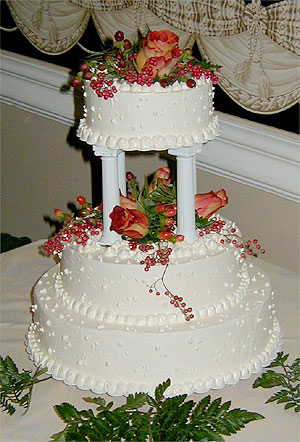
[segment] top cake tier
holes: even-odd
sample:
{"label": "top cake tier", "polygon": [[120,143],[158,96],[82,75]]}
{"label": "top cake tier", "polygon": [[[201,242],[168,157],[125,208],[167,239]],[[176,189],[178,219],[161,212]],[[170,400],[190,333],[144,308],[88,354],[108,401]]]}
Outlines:
{"label": "top cake tier", "polygon": [[203,76],[197,81],[195,87],[191,89],[186,84],[177,82],[165,88],[156,83],[149,87],[115,81],[114,85],[117,91],[113,98],[106,100],[98,96],[87,81],[84,82],[84,92],[85,102],[84,117],[80,122],[77,132],[79,138],[91,145],[105,146],[126,151],[140,151],[163,150],[202,143],[215,138],[218,132],[218,121],[213,112],[213,87],[211,81]]}

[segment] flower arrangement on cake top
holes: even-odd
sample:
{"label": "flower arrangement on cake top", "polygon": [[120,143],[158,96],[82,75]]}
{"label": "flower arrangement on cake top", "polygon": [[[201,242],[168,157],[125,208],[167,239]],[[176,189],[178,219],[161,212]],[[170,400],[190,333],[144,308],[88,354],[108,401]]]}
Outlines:
{"label": "flower arrangement on cake top", "polygon": [[146,37],[139,33],[137,42],[132,42],[125,38],[123,31],[117,31],[114,36],[115,41],[101,52],[94,54],[81,64],[79,73],[74,78],[72,84],[75,87],[81,84],[83,80],[88,80],[98,96],[106,100],[113,97],[117,90],[114,84],[115,80],[128,82],[130,84],[136,84],[150,86],[157,82],[164,88],[176,82],[184,82],[190,88],[196,87],[196,81],[203,76],[210,79],[213,84],[217,84],[218,78],[214,72],[220,67],[204,60],[199,61],[192,54],[191,48],[183,50],[178,47],[179,37],[169,30],[152,31],[148,28]]}

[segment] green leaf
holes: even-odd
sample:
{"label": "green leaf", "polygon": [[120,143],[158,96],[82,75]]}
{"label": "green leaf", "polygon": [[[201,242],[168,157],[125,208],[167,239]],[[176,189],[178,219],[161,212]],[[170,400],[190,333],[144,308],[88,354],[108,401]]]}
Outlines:
{"label": "green leaf", "polygon": [[282,390],[273,394],[266,402],[267,403],[273,402],[279,400],[283,398],[287,398],[286,403],[288,400],[288,391],[286,390]]}
{"label": "green leaf", "polygon": [[193,412],[192,416],[196,418],[202,415],[209,405],[211,400],[211,399],[210,395],[208,395],[199,402]]}
{"label": "green leaf", "polygon": [[295,406],[294,402],[289,402],[285,405],[284,409],[286,409],[286,410],[294,407]]}
{"label": "green leaf", "polygon": [[65,442],[66,441],[65,434],[65,430],[62,430],[64,431],[55,434],[51,436],[51,441],[61,442]]}
{"label": "green leaf", "polygon": [[224,426],[225,424],[227,431],[228,429],[231,431],[231,435],[235,433],[239,430],[243,428],[247,424],[253,421],[258,420],[264,419],[265,418],[261,414],[237,408],[230,411],[224,416]]}
{"label": "green leaf", "polygon": [[300,402],[300,385],[299,381],[300,373],[300,358],[295,359],[291,365],[286,364],[289,354],[283,355],[283,352],[278,352],[276,359],[268,367],[280,367],[282,370],[281,374],[272,370],[269,370],[261,375],[253,384],[253,388],[261,387],[264,388],[270,388],[282,386],[285,388],[274,393],[266,402],[267,403],[275,402],[278,404],[283,403],[287,403],[290,405],[283,407],[287,410],[292,407],[291,404],[295,407],[295,411],[299,410]]}
{"label": "green leaf", "polygon": [[143,393],[139,393],[134,395],[130,395],[127,397],[126,406],[128,408],[135,409],[141,407],[143,407],[147,402],[147,395]]}
{"label": "green leaf", "polygon": [[162,401],[164,397],[164,393],[166,390],[171,384],[171,383],[170,379],[167,379],[166,381],[161,384],[158,385],[155,390],[155,398],[157,402],[158,403]]}
{"label": "green leaf", "polygon": [[[52,436],[52,441],[64,442],[69,441],[122,441],[126,442],[135,441],[202,441],[224,441],[223,435],[228,436],[241,430],[247,423],[264,418],[260,414],[238,409],[229,410],[231,405],[230,400],[222,404],[221,397],[211,402],[210,396],[205,397],[197,404],[191,400],[186,401],[187,395],[181,395],[166,399],[163,394],[170,385],[169,379],[156,387],[154,399],[147,394],[139,393],[128,396],[126,404],[113,410],[109,409],[111,403],[107,405],[101,398],[85,398],[86,402],[99,406],[96,417],[92,410],[78,410],[70,404],[64,403],[55,407],[56,412],[67,425],[63,431]],[[143,407],[146,403],[151,406],[148,411],[141,411],[138,407]]]}
{"label": "green leaf", "polygon": [[88,403],[92,403],[101,406],[99,407],[104,407],[106,406],[106,402],[105,399],[101,398],[102,397],[96,398],[87,397],[83,398],[84,401]]}
{"label": "green leaf", "polygon": [[10,356],[6,356],[4,360],[1,356],[0,359],[0,405],[1,409],[11,415],[15,413],[15,407],[11,404],[16,404],[25,409],[24,414],[28,410],[31,400],[32,391],[35,384],[47,379],[49,379],[49,377],[42,379],[38,379],[38,377],[46,372],[46,369],[37,369],[33,375],[31,375],[31,371],[23,371],[20,374],[16,365]]}
{"label": "green leaf", "polygon": [[253,388],[261,387],[266,388],[273,388],[273,387],[282,385],[285,379],[284,375],[274,372],[276,371],[269,370],[268,371],[264,373],[259,377],[257,378],[253,385]]}

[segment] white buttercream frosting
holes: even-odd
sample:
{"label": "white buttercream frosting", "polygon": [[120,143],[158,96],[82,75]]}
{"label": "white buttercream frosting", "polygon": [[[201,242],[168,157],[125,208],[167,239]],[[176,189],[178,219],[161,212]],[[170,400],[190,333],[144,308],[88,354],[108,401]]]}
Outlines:
{"label": "white buttercream frosting", "polygon": [[157,82],[150,86],[131,85],[126,82],[115,81],[114,85],[118,90],[112,99],[106,100],[98,97],[88,82],[85,82],[85,104],[84,117],[80,122],[77,133],[80,139],[91,145],[100,145],[129,151],[136,150],[142,151],[157,150],[162,150],[173,147],[189,146],[215,138],[219,131],[217,118],[213,112],[213,88],[210,80],[203,77],[196,81],[196,87],[191,89],[187,87],[185,83],[175,83],[166,88],[162,88]]}
{"label": "white buttercream frosting", "polygon": [[[146,254],[137,250],[131,251],[125,241],[119,241],[110,247],[104,247],[91,239],[86,248],[74,245],[65,249],[62,254],[62,262],[44,274],[36,286],[34,293],[34,319],[27,336],[27,350],[36,364],[47,368],[54,378],[82,389],[90,389],[96,393],[107,393],[113,395],[125,395],[139,391],[153,393],[156,385],[169,377],[172,383],[166,394],[172,396],[183,393],[203,393],[212,388],[221,388],[225,385],[232,385],[258,371],[275,357],[280,341],[280,328],[275,316],[273,296],[269,279],[259,268],[240,259],[240,251],[231,244],[221,244],[219,234],[207,234],[193,244],[178,243],[170,255],[171,261],[165,275],[165,284],[184,299],[188,306],[193,307],[194,319],[186,323],[182,313],[171,305],[167,296],[147,292],[149,286],[162,275],[163,266],[155,266],[147,273],[138,262]],[[231,228],[234,224],[227,222],[226,226]]]}

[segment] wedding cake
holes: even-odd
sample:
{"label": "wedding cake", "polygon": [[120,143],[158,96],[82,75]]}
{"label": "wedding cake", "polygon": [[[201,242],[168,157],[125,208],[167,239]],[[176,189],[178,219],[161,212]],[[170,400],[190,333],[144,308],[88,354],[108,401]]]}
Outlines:
{"label": "wedding cake", "polygon": [[[190,242],[176,229],[176,187],[172,185],[169,168],[161,168],[154,174],[154,178],[140,191],[132,174],[127,175],[128,193],[110,213],[110,229],[120,236],[110,245],[102,244],[103,207],[92,208],[83,197],[77,197],[81,208],[77,217],[55,211],[64,223],[60,233],[46,243],[46,251],[60,255],[60,262],[43,275],[34,288],[33,321],[27,335],[27,350],[36,365],[45,367],[54,378],[79,388],[112,395],[126,395],[137,392],[153,392],[158,383],[170,378],[172,383],[165,394],[172,396],[182,393],[200,393],[227,385],[233,385],[269,364],[276,354],[280,338],[280,330],[274,309],[274,296],[269,279],[253,262],[248,262],[245,257],[261,250],[257,241],[243,243],[238,227],[231,221],[222,218],[215,212],[227,204],[227,196],[224,190],[195,195],[196,239]],[[78,136],[89,144],[105,146],[110,149],[142,151],[184,147],[204,142],[214,137],[218,128],[212,105],[212,82],[215,78],[210,69],[197,64],[189,51],[179,51],[177,35],[166,31],[149,33],[139,49],[124,38],[121,32],[116,33],[116,54],[103,57],[106,63],[90,61],[82,66],[82,77],[85,81],[85,114],[79,126]],[[126,78],[120,80],[113,67]],[[129,62],[136,64],[138,71],[133,71]]]}

